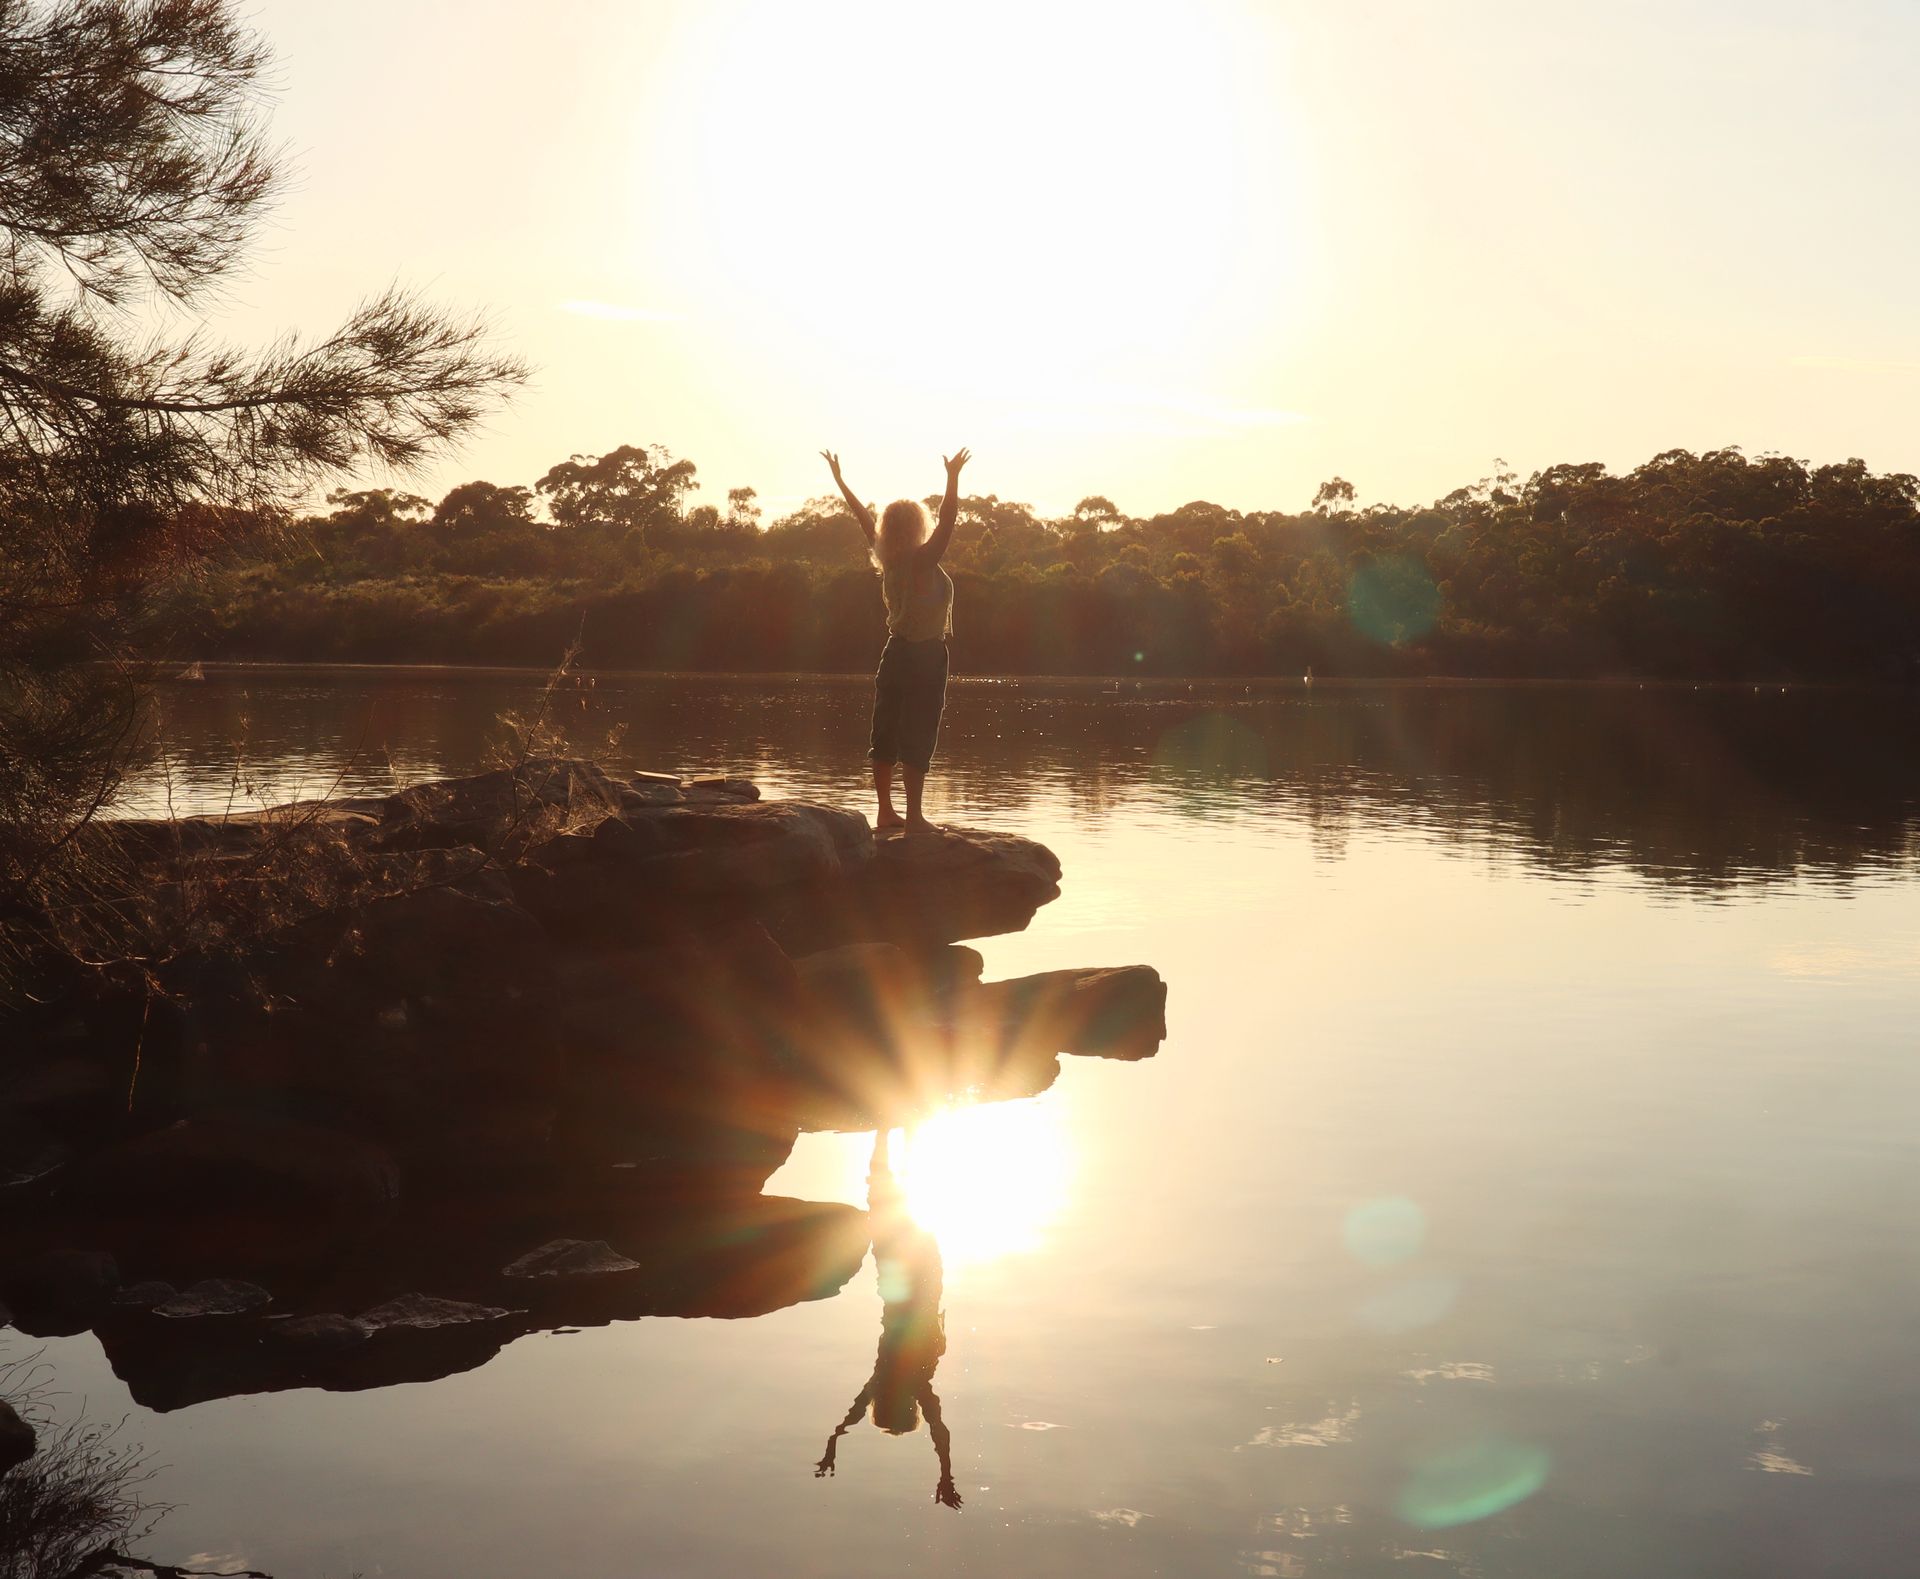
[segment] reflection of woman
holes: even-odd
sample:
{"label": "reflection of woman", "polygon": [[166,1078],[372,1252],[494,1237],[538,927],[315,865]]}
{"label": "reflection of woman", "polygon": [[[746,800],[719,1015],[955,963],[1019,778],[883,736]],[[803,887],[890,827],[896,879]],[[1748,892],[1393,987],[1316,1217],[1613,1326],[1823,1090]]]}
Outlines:
{"label": "reflection of woman", "polygon": [[[940,563],[952,535],[957,514],[959,474],[971,455],[964,447],[946,461],[946,487],[937,525],[929,536],[925,509],[913,499],[889,503],[877,528],[872,513],[843,480],[837,454],[822,452],[850,510],[861,526],[881,577],[889,637],[877,672],[870,747],[879,828],[905,827],[910,833],[930,831],[922,810],[922,794],[937,738],[948,671],[947,639],[951,633],[954,586]],[[901,765],[908,806],[903,820],[891,798],[894,764]]]}
{"label": "reflection of woman", "polygon": [[950,1439],[931,1380],[946,1346],[942,1297],[942,1265],[937,1241],[908,1218],[888,1162],[888,1131],[877,1131],[868,1185],[869,1215],[879,1285],[883,1300],[882,1332],[872,1375],[828,1440],[824,1454],[815,1467],[816,1478],[835,1474],[838,1440],[870,1409],[875,1426],[897,1436],[913,1432],[924,1413],[941,1472],[933,1497],[947,1507],[959,1509],[963,1501],[953,1482]]}

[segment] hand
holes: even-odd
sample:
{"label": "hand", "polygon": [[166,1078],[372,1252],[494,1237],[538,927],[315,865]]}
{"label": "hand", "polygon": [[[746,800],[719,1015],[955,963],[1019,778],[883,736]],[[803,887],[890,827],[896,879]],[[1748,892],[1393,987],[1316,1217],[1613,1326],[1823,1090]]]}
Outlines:
{"label": "hand", "polygon": [[951,457],[942,457],[950,481],[957,479],[960,472],[970,459],[970,450],[964,447]]}
{"label": "hand", "polygon": [[950,1478],[943,1478],[939,1483],[934,1494],[934,1500],[949,1508],[960,1509],[963,1505],[963,1499]]}
{"label": "hand", "polygon": [[829,465],[832,474],[836,482],[841,481],[841,471],[839,457],[830,451],[824,450],[820,452]]}

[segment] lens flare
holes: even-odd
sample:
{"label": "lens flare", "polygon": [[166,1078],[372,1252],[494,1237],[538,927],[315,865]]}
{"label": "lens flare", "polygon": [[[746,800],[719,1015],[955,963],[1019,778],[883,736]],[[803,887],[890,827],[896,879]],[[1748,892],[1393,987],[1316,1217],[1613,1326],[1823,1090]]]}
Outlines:
{"label": "lens flare", "polygon": [[1420,1251],[1426,1239],[1427,1220],[1424,1210],[1410,1198],[1396,1196],[1376,1199],[1356,1205],[1348,1212],[1343,1227],[1343,1238],[1349,1252],[1368,1267],[1378,1269],[1407,1260]]}
{"label": "lens flare", "polygon": [[1420,564],[1403,556],[1383,556],[1362,566],[1354,574],[1349,589],[1349,615],[1356,628],[1375,641],[1395,645],[1418,638],[1432,629],[1442,611],[1444,598]]}
{"label": "lens flare", "polygon": [[1067,1202],[1073,1161],[1059,1102],[1048,1098],[945,1109],[906,1134],[896,1162],[908,1210],[918,1224],[936,1236],[948,1265],[973,1264],[1036,1248]]}
{"label": "lens flare", "polygon": [[1436,1453],[1415,1466],[1395,1505],[1399,1517],[1423,1529],[1442,1529],[1483,1519],[1512,1507],[1541,1488],[1548,1476],[1551,1461],[1544,1447],[1502,1438],[1483,1438]]}

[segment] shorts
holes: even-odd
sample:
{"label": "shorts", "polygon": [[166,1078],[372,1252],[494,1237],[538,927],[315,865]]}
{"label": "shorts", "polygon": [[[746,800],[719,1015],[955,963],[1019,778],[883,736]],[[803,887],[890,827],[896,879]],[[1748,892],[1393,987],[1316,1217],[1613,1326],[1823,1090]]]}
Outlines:
{"label": "shorts", "polygon": [[877,763],[898,763],[924,773],[929,768],[937,739],[948,672],[948,654],[945,640],[908,641],[891,636],[882,655],[876,677],[871,732],[870,756]]}

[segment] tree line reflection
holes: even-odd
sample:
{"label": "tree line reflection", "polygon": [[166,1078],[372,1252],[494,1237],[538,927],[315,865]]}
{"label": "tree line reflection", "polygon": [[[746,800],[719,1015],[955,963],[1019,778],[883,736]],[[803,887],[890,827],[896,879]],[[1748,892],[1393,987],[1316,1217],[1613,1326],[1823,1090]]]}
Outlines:
{"label": "tree line reflection", "polygon": [[[1300,820],[1329,857],[1357,830],[1403,829],[1462,846],[1492,848],[1558,875],[1622,866],[1653,882],[1710,889],[1809,875],[1840,882],[1914,864],[1920,853],[1920,703],[1911,692],[1732,688],[1147,685],[964,679],[952,688],[941,747],[944,814],[957,820],[1039,827],[1053,817],[1092,827],[1139,810],[1200,820],[1266,815]],[[176,794],[225,798],[237,749],[263,786],[314,781],[351,758],[350,787],[379,788],[433,773],[465,771],[482,762],[502,711],[525,703],[539,682],[527,672],[232,670],[168,689],[161,702]],[[771,793],[846,801],[856,793],[868,690],[862,678],[603,676],[574,698],[566,719],[583,745],[617,736],[611,765],[745,773]]]}

